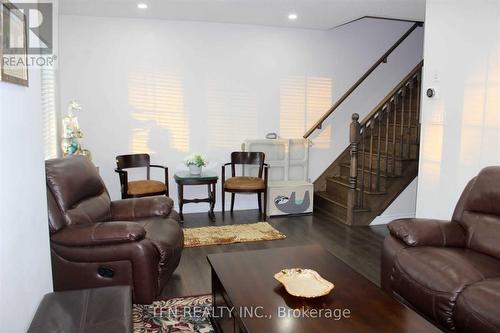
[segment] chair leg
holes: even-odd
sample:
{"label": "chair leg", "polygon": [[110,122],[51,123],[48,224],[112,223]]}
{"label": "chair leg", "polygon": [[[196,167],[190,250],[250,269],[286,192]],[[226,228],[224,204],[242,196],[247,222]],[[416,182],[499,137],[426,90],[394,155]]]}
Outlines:
{"label": "chair leg", "polygon": [[222,188],[221,195],[222,214],[222,218],[224,219],[225,215],[225,193],[224,188]]}
{"label": "chair leg", "polygon": [[235,193],[231,193],[231,213],[233,213],[234,205],[235,197]]}
{"label": "chair leg", "polygon": [[259,214],[262,214],[262,198],[261,193],[257,193],[258,200],[258,204]]}
{"label": "chair leg", "polygon": [[264,199],[263,208],[264,206],[263,211],[263,220],[266,221],[267,217],[267,187],[264,192]]}

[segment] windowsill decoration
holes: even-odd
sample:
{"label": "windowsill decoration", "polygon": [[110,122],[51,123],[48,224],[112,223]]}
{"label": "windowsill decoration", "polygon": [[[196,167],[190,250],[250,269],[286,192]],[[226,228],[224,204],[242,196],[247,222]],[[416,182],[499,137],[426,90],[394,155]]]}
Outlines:
{"label": "windowsill decoration", "polygon": [[61,145],[63,156],[74,155],[83,155],[91,159],[91,154],[89,150],[83,148],[80,141],[83,137],[83,134],[79,126],[78,119],[75,114],[83,109],[80,105],[76,100],[72,100],[68,106],[68,112],[66,116],[62,119],[63,131]]}

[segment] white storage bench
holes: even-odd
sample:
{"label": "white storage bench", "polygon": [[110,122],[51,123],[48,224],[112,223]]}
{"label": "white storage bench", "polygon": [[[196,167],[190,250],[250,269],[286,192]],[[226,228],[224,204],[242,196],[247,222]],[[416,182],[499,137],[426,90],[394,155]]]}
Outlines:
{"label": "white storage bench", "polygon": [[279,181],[275,182],[269,182],[268,187],[268,215],[271,216],[297,214],[312,213],[313,209],[313,184],[303,181]]}

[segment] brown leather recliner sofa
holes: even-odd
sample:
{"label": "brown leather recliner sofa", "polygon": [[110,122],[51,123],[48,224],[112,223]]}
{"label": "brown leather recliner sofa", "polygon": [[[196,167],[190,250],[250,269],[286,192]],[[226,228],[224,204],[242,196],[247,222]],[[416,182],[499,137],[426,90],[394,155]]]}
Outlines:
{"label": "brown leather recliner sofa", "polygon": [[389,223],[390,236],[385,239],[382,261],[382,287],[427,317],[446,332],[500,332],[500,167],[487,167],[468,183],[455,208],[451,221],[424,219],[401,219]]}
{"label": "brown leather recliner sofa", "polygon": [[53,281],[55,291],[122,285],[131,285],[134,303],[149,304],[157,297],[179,263],[184,241],[182,229],[179,224],[179,215],[173,209],[172,199],[165,197],[152,197],[111,201],[106,188],[93,163],[83,156],[73,156],[65,158],[46,161],[46,174]]}

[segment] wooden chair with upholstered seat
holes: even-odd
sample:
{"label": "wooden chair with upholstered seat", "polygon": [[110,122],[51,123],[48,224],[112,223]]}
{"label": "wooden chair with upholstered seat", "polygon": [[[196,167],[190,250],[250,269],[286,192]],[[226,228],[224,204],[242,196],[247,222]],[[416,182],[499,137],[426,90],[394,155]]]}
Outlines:
{"label": "wooden chair with upholstered seat", "polygon": [[[231,213],[233,212],[236,193],[257,193],[259,212],[265,220],[266,216],[267,208],[268,167],[268,164],[264,163],[265,155],[263,152],[231,152],[231,162],[227,163],[222,166],[222,211],[223,217],[225,210],[225,192],[231,192]],[[236,165],[258,165],[258,177],[244,176],[236,176]],[[226,174],[225,167],[231,164],[231,177],[227,179],[225,178]],[[264,197],[264,207],[262,210],[262,193]]]}
{"label": "wooden chair with upholstered seat", "polygon": [[[115,170],[119,175],[121,186],[122,199],[129,198],[147,197],[148,196],[164,195],[169,196],[168,181],[168,167],[150,164],[150,156],[147,154],[131,154],[127,155],[120,155],[116,157],[117,168]],[[137,168],[142,168],[146,168],[146,180],[128,181],[128,172],[124,169]],[[164,182],[150,179],[150,169],[151,167],[164,169],[165,177]]]}

